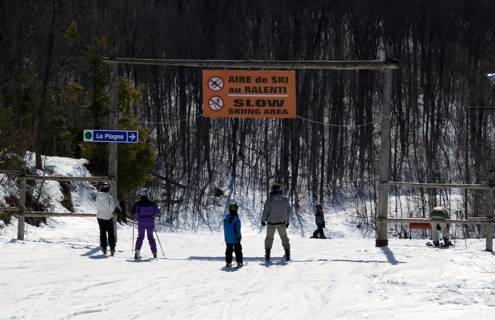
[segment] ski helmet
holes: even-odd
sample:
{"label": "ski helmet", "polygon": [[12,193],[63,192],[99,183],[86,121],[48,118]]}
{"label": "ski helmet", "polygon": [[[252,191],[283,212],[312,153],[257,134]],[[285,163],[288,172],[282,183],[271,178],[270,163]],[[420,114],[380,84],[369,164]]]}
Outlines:
{"label": "ski helmet", "polygon": [[110,184],[106,183],[102,183],[99,188],[99,191],[102,192],[109,192],[110,190]]}
{"label": "ski helmet", "polygon": [[137,195],[140,197],[148,197],[149,195],[149,189],[145,188],[140,188],[138,191]]}
{"label": "ski helmet", "polygon": [[229,211],[236,211],[238,210],[238,206],[236,202],[234,201],[230,203],[229,206]]}

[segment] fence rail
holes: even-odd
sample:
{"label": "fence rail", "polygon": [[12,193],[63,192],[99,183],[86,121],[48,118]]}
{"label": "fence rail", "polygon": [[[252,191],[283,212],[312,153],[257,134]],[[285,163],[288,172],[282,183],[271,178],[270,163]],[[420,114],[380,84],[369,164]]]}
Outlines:
{"label": "fence rail", "polygon": [[11,214],[17,217],[94,217],[97,215],[94,213],[82,213],[53,212],[37,211],[25,210],[23,211],[19,208],[2,208],[1,211]]}
{"label": "fence rail", "polygon": [[[382,197],[388,201],[389,186],[407,186],[425,188],[439,189],[444,188],[449,189],[456,188],[468,190],[480,190],[487,193],[487,209],[484,217],[479,217],[471,219],[452,219],[442,220],[427,218],[388,218],[388,203],[386,202],[382,204],[384,215],[376,217],[377,225],[386,225],[389,223],[422,223],[441,222],[461,224],[480,225],[485,225],[486,239],[486,251],[493,252],[493,237],[494,233],[493,228],[495,224],[494,209],[495,204],[493,194],[495,190],[495,183],[494,183],[491,175],[488,181],[481,184],[470,184],[448,183],[409,182],[389,181],[379,183],[378,188],[384,189],[386,197]],[[388,237],[387,232],[381,232],[379,235],[378,231],[376,240],[377,246],[387,245],[388,241]]]}
{"label": "fence rail", "polygon": [[409,182],[404,182],[390,181],[383,184],[390,186],[412,186],[416,187],[436,189],[441,188],[457,188],[461,189],[480,190],[491,190],[491,189],[495,190],[495,185],[483,184],[468,184],[446,183],[431,183]]}
{"label": "fence rail", "polygon": [[453,224],[463,224],[480,225],[484,225],[495,224],[495,219],[486,219],[488,218],[482,219],[442,219],[420,218],[377,218],[377,221],[381,221],[389,223],[389,222],[394,223],[430,223],[441,222]]}
{"label": "fence rail", "polygon": [[[72,182],[76,181],[97,182],[106,182],[114,185],[116,181],[113,177],[85,177],[63,176],[45,176],[25,175],[25,173],[21,171],[7,170],[0,170],[0,174],[3,174],[14,177],[19,180],[19,188],[20,192],[19,199],[19,208],[12,208],[2,209],[2,211],[11,213],[18,218],[17,239],[20,240],[24,240],[25,217],[95,217],[95,214],[87,213],[58,213],[39,211],[34,211],[26,210],[26,199],[27,181],[42,180],[42,181],[51,180],[61,182]],[[116,228],[114,228],[116,239],[117,237]]]}

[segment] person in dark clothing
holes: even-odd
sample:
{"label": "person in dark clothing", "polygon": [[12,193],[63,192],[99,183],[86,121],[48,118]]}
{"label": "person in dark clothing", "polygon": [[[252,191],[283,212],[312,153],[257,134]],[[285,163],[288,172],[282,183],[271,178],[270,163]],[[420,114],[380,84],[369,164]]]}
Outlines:
{"label": "person in dark clothing", "polygon": [[319,238],[326,239],[326,236],[324,235],[325,221],[322,206],[317,204],[315,214],[315,221],[317,228],[314,232],[311,238]]}
{"label": "person in dark clothing", "polygon": [[238,205],[234,202],[229,205],[229,213],[224,216],[223,224],[224,228],[224,235],[226,246],[225,259],[226,263],[226,267],[231,267],[233,257],[232,255],[235,251],[236,260],[238,268],[243,266],[243,258],[241,241],[242,237],[241,232],[241,223],[240,219],[238,215]]}
{"label": "person in dark clothing", "polygon": [[157,249],[156,242],[153,235],[154,230],[155,226],[155,217],[159,216],[159,211],[157,206],[155,202],[151,201],[148,197],[149,192],[147,188],[143,188],[139,190],[138,194],[140,198],[138,202],[134,205],[133,212],[135,218],[138,222],[138,236],[136,241],[135,250],[135,259],[141,259],[140,250],[142,246],[144,238],[145,232],[146,232],[149,244],[154,258],[157,258]]}
{"label": "person in dark clothing", "polygon": [[115,212],[117,215],[117,222],[127,224],[126,209],[125,201],[124,200],[120,200],[116,208],[115,207]]}

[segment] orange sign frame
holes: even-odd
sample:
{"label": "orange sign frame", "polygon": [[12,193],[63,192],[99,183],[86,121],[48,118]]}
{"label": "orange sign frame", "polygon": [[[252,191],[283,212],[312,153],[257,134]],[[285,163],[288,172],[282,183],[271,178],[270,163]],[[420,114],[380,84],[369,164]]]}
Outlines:
{"label": "orange sign frame", "polygon": [[203,116],[214,118],[296,118],[296,79],[294,70],[285,71],[281,70],[202,70]]}

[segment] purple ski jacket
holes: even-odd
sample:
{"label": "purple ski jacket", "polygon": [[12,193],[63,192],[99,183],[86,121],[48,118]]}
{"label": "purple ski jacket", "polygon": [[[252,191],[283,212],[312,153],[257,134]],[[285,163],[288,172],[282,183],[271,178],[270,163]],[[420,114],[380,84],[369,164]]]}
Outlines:
{"label": "purple ski jacket", "polygon": [[139,225],[148,226],[154,226],[155,222],[155,217],[159,215],[159,211],[157,205],[146,197],[142,197],[134,206],[133,212],[136,220],[137,220]]}

